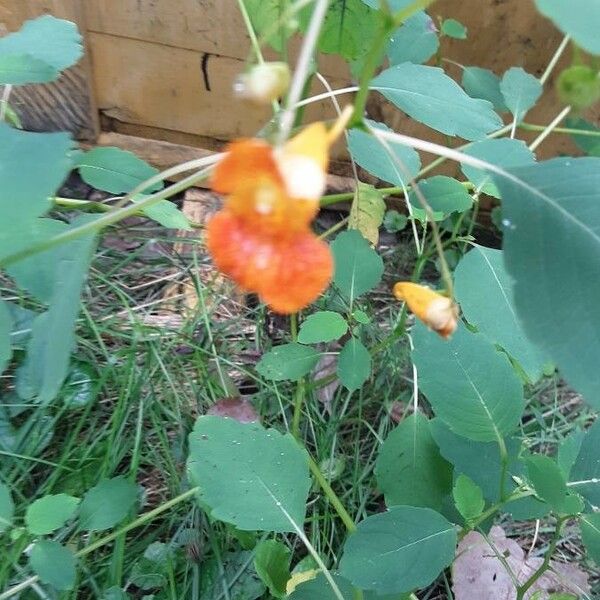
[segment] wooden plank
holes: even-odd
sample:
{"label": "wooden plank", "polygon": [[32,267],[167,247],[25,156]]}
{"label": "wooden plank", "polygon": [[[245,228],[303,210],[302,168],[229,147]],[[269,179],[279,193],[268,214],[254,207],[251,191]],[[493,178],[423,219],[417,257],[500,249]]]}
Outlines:
{"label": "wooden plank", "polygon": [[[20,86],[14,88],[10,97],[11,104],[20,115],[25,129],[36,131],[69,131],[79,140],[94,140],[99,130],[99,121],[91,86],[91,76],[89,66],[89,59],[87,55],[72,68],[65,71],[57,81],[49,84]],[[19,29],[24,21],[45,14],[49,14],[75,22],[81,31],[85,34],[85,23],[81,0],[0,0],[0,27],[5,33]]]}

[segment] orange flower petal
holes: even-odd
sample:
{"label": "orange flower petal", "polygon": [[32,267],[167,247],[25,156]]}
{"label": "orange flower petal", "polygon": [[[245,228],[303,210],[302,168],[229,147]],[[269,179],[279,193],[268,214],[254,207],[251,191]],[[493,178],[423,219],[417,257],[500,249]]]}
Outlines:
{"label": "orange flower petal", "polygon": [[456,329],[458,321],[458,308],[453,300],[434,291],[424,286],[410,282],[398,282],[393,289],[393,293],[398,300],[405,301],[409,308],[423,323],[443,337],[448,338]]}
{"label": "orange flower petal", "polygon": [[239,185],[260,175],[266,176],[276,182],[283,188],[283,182],[273,155],[273,148],[264,141],[257,139],[241,139],[228,145],[225,157],[216,164],[211,181],[211,187],[216,193],[227,194],[233,193]]}

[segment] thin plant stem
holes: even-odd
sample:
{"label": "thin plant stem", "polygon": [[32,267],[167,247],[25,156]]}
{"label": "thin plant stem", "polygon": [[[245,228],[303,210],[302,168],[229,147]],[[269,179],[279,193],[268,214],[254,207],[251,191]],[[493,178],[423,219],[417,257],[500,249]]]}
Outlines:
{"label": "thin plant stem", "polygon": [[566,118],[572,109],[572,106],[566,106],[548,126],[544,128],[541,134],[530,144],[529,148],[533,153],[540,145],[552,132],[564,118]]}
{"label": "thin plant stem", "polygon": [[547,81],[567,46],[570,40],[570,36],[568,35],[563,38],[561,43],[552,57],[545,70],[543,74],[540,78],[540,82],[544,85]]}
{"label": "thin plant stem", "polygon": [[10,83],[4,86],[2,96],[0,99],[0,121],[4,121],[6,117],[6,114],[8,106],[9,99],[12,92],[13,87]]}

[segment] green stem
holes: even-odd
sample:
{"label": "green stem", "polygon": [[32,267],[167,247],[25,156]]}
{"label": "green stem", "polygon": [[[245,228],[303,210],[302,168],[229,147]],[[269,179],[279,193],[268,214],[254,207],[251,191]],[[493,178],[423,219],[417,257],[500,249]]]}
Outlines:
{"label": "green stem", "polygon": [[299,381],[296,390],[294,400],[294,408],[291,431],[292,435],[298,440],[300,441],[300,422],[305,396],[305,386],[303,381]]}
{"label": "green stem", "polygon": [[497,439],[499,447],[500,452],[501,468],[500,480],[499,484],[500,496],[500,500],[504,502],[506,501],[506,477],[508,470],[509,457],[506,445],[504,439],[500,434]]}

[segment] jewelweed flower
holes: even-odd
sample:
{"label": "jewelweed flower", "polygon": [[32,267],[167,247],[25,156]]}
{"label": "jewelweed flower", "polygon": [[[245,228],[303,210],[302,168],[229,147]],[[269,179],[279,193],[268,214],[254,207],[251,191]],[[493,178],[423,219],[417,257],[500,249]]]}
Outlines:
{"label": "jewelweed flower", "polygon": [[446,339],[456,330],[458,322],[458,307],[452,299],[424,286],[410,282],[399,282],[394,285],[393,292],[398,300],[405,301],[409,309],[428,327]]}
{"label": "jewelweed flower", "polygon": [[228,146],[225,157],[216,165],[211,184],[214,191],[225,196],[224,207],[207,224],[207,247],[218,269],[233,279],[243,290],[255,293],[276,312],[284,314],[294,313],[310,304],[325,290],[332,276],[333,261],[329,246],[313,233],[310,226],[319,209],[319,201],[325,189],[329,149],[336,137],[343,129],[349,113],[345,113],[329,132],[323,122],[314,123],[279,148],[258,139],[239,139]]}

